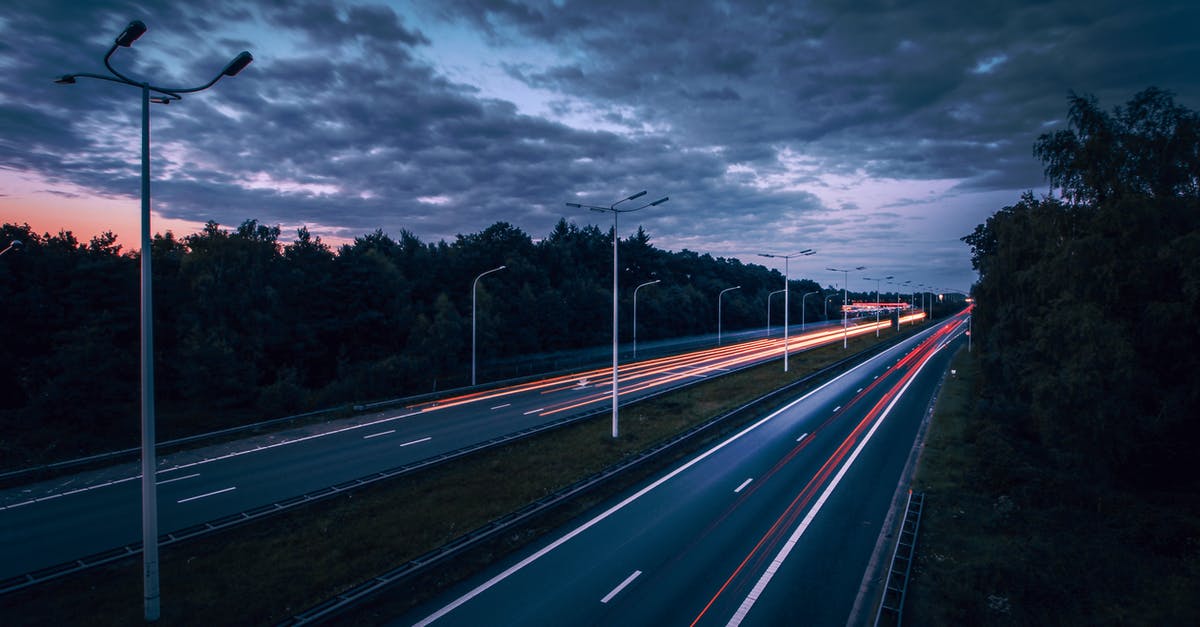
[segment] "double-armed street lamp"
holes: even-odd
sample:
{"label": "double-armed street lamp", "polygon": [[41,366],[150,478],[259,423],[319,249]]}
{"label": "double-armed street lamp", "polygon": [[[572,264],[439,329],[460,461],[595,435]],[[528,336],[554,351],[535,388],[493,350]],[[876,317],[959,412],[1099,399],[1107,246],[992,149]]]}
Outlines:
{"label": "double-armed street lamp", "polygon": [[652,281],[646,282],[639,285],[635,288],[633,296],[633,354],[635,360],[637,356],[637,292],[643,287],[659,283],[661,279],[657,279]]}
{"label": "double-armed street lamp", "polygon": [[722,325],[721,321],[722,317],[721,298],[725,292],[741,289],[740,284],[738,286],[727,288],[720,291],[718,297],[718,346],[722,345]]}
{"label": "double-armed street lamp", "polygon": [[844,308],[847,303],[848,273],[851,271],[860,271],[867,268],[864,266],[858,266],[851,269],[839,269],[831,267],[827,267],[825,270],[844,273],[843,298],[842,303]]}
{"label": "double-armed street lamp", "polygon": [[507,265],[500,266],[486,271],[478,275],[474,280],[472,286],[472,368],[471,385],[476,386],[476,289],[479,279],[488,274],[505,269]]}
{"label": "double-armed street lamp", "polygon": [[885,280],[889,281],[895,277],[889,275],[888,277],[876,278],[863,277],[866,281],[875,280],[877,283],[876,298],[874,299],[875,303],[877,323],[877,339],[880,335],[880,331],[878,324],[880,317],[880,297],[879,293],[880,287],[880,283]]}
{"label": "double-armed street lamp", "polygon": [[803,256],[810,256],[815,254],[814,249],[807,249],[788,255],[760,253],[759,256],[770,258],[783,258],[785,261],[785,280],[784,293],[785,297],[784,328],[784,371],[788,372],[788,362],[789,352],[788,348],[789,302],[789,298],[790,292],[788,288],[790,284],[789,269],[789,262],[791,258]]}
{"label": "double-armed street lamp", "polygon": [[131,78],[113,68],[110,59],[118,47],[129,47],[148,30],[142,21],[133,21],[118,36],[102,59],[110,75],[79,73],[62,75],[54,81],[59,84],[74,84],[80,78],[91,78],[134,87],[141,90],[142,116],[141,171],[141,371],[143,538],[144,611],[146,621],[157,621],[160,613],[157,514],[153,369],[150,208],[150,127],[149,103],[166,104],[181,99],[183,94],[198,92],[209,88],[222,78],[235,76],[253,60],[252,54],[244,50],[231,60],[213,79],[198,87],[184,88],[165,88]]}
{"label": "double-armed street lamp", "polygon": [[619,239],[618,220],[620,213],[628,213],[651,207],[660,205],[668,201],[670,197],[664,197],[655,201],[630,209],[618,209],[616,205],[645,196],[647,192],[644,190],[617,201],[606,207],[567,202],[567,206],[575,208],[586,208],[592,211],[603,212],[612,212],[614,220],[612,236],[613,240],[613,283],[612,294],[613,298],[612,317],[612,437],[617,438],[619,434],[618,417],[618,395],[619,391],[618,376],[618,246]]}
{"label": "double-armed street lamp", "polygon": [[12,240],[7,247],[0,251],[0,255],[7,253],[11,250],[20,250],[23,246],[23,242],[19,240]]}

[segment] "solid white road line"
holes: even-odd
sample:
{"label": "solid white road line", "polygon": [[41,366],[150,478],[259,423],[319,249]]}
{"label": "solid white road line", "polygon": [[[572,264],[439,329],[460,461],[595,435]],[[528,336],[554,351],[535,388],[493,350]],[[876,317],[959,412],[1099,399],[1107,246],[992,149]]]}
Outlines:
{"label": "solid white road line", "polygon": [[432,439],[431,435],[421,439],[407,442],[400,445],[400,447],[404,447],[425,442],[426,442]]}
{"label": "solid white road line", "polygon": [[454,600],[415,624],[414,627],[425,627],[429,625],[480,595],[517,572],[608,518],[648,493],[716,453],[759,427],[820,391],[888,353],[886,351],[874,358],[870,358],[749,426],[699,455],[603,512],[550,543],[541,549]]}
{"label": "solid white road line", "polygon": [[178,500],[177,503],[183,503],[196,500],[207,497],[231,491],[236,490],[236,486],[208,493],[186,498]]}
{"label": "solid white road line", "polygon": [[912,377],[906,382],[853,451],[850,456],[836,474],[805,517],[775,557],[728,623],[725,627],[738,627],[778,570],[832,493],[881,425],[924,368],[942,348],[938,347],[920,364]]}
{"label": "solid white road line", "polygon": [[748,485],[752,482],[753,478],[748,478],[734,490],[735,493],[739,493]]}
{"label": "solid white road line", "polygon": [[363,439],[368,439],[381,436],[390,434],[395,433],[395,429],[382,432],[377,433],[363,436]]}
{"label": "solid white road line", "polygon": [[162,485],[173,482],[186,479],[197,477],[199,476],[199,473],[195,473],[188,475],[174,478],[160,481],[156,481],[156,485]]}
{"label": "solid white road line", "polygon": [[634,580],[643,573],[638,569],[630,575],[621,583],[617,586],[604,597],[601,599],[601,603],[607,603]]}

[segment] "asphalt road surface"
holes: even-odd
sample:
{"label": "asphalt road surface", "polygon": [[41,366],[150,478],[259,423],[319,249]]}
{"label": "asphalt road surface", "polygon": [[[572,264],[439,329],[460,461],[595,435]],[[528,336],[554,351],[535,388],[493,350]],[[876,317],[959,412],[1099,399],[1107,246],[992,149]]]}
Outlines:
{"label": "asphalt road surface", "polygon": [[[161,458],[157,475],[160,532],[165,534],[445,453],[611,403],[611,367],[468,394],[386,412],[365,422],[326,432],[283,438],[269,444],[243,448],[224,446],[209,457],[184,463]],[[134,470],[98,483],[82,484],[72,477],[22,490],[7,490],[0,501],[0,581],[141,541],[140,475]],[[622,402],[741,367],[782,357],[782,338],[765,338],[623,365],[619,369]],[[841,326],[791,336],[788,350],[792,352],[842,340]],[[851,328],[850,334],[874,333],[874,327],[867,323]]]}
{"label": "asphalt road surface", "polygon": [[865,571],[920,426],[963,330],[962,314],[866,362],[665,474],[618,498],[393,623],[399,625],[847,625]]}

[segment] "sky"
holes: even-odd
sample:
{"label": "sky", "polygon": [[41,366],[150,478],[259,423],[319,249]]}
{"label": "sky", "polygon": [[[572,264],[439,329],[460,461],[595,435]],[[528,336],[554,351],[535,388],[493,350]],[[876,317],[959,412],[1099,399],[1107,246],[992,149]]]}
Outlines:
{"label": "sky", "polygon": [[1047,0],[1042,2],[861,0],[800,2],[421,0],[384,2],[106,1],[16,0],[0,17],[0,221],[30,224],[38,232],[72,231],[82,240],[112,229],[126,249],[137,249],[140,199],[140,110],[138,89],[97,80],[57,86],[52,79],[66,73],[106,73],[102,57],[131,19],[143,20],[149,31],[111,58],[117,71],[162,87],[199,87],[243,49],[256,58],[241,74],[151,112],[153,231],[187,235],[211,219],[230,229],[248,219],[282,227],[286,243],[301,225],[335,245],[379,229],[396,236],[404,228],[427,242],[448,241],[503,220],[540,239],[561,219],[611,229],[611,215],[568,208],[567,201],[604,206],[641,190],[670,202],[621,217],[622,238],[643,226],[658,248],[695,251],[783,269],[780,261],[757,255],[817,251],[790,264],[791,275],[841,287],[844,274],[825,269],[866,267],[849,275],[851,289],[870,289],[863,276],[924,283],[942,290],[968,290],[975,278],[963,236],[1026,191],[1053,193],[1031,149],[1040,134],[1064,128],[1068,93],[1091,94],[1108,110],[1149,86],[1170,90],[1182,106],[1200,110],[1200,2],[1174,1]]}

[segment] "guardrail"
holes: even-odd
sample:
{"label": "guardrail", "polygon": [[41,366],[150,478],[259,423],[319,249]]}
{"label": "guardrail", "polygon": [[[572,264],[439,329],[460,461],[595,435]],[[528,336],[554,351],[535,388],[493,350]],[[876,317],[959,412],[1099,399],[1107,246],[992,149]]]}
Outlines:
{"label": "guardrail", "polygon": [[[491,448],[507,444],[607,413],[611,410],[605,407],[575,413],[556,420],[397,467],[272,503],[257,507],[159,536],[159,546],[166,546],[286,511],[296,507],[328,498],[387,479],[411,473]],[[142,542],[137,542],[0,581],[0,595],[13,592],[139,554],[142,550]],[[805,377],[710,421],[714,423],[746,408],[832,372],[855,360],[886,350],[909,336],[903,335],[849,356]],[[686,382],[630,400],[619,406],[626,407],[705,382],[711,379]],[[724,376],[761,365],[751,364],[732,369],[717,376]],[[553,495],[536,503],[542,503],[554,499]],[[258,425],[285,420],[275,419]],[[610,476],[607,471],[602,471],[601,475]],[[250,427],[232,428],[238,430]]]}
{"label": "guardrail", "polygon": [[914,493],[910,490],[903,520],[886,579],[883,595],[874,623],[875,627],[888,626],[900,627],[902,623],[902,613],[915,552],[915,545],[924,503],[924,493]]}

